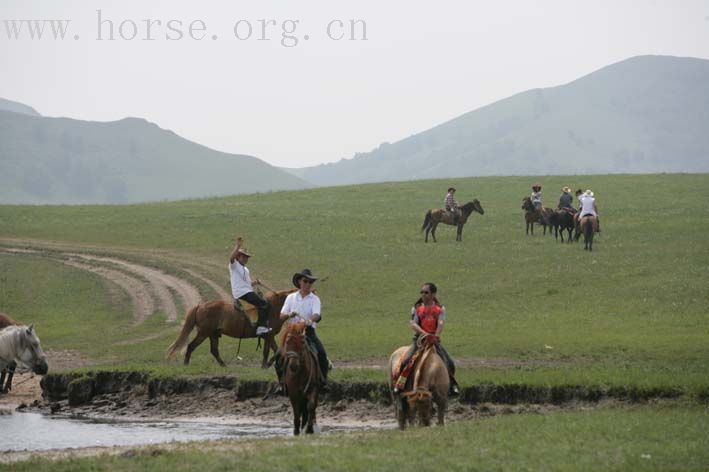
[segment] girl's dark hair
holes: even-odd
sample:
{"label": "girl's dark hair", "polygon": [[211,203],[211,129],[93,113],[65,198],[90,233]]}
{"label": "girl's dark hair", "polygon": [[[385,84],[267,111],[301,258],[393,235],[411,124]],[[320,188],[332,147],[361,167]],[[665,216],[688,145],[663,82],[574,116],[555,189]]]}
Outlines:
{"label": "girl's dark hair", "polygon": [[[434,283],[430,282],[427,282],[422,285],[427,286],[428,286],[433,296],[434,303],[440,305],[439,301],[435,295],[437,292],[437,287]],[[417,306],[423,303],[423,299],[420,297],[414,304],[414,306]]]}
{"label": "girl's dark hair", "polygon": [[424,285],[428,286],[431,291],[432,295],[433,294],[437,293],[437,288],[435,284],[431,282],[427,282],[422,285]]}

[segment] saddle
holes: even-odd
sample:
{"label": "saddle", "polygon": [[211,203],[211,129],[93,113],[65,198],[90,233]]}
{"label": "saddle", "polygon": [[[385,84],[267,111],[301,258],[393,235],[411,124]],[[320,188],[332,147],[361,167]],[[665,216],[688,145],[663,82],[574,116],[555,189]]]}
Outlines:
{"label": "saddle", "polygon": [[258,313],[258,308],[255,306],[245,301],[238,299],[234,299],[234,308],[236,312],[237,316],[241,314],[247,318],[252,326],[253,327],[257,327]]}
{"label": "saddle", "polygon": [[[394,372],[399,372],[399,374],[393,374],[394,386],[398,391],[403,392],[417,389],[421,368],[432,350],[435,350],[435,346],[426,344],[424,347],[417,349],[406,365],[402,365],[404,361],[404,355],[399,359],[395,367]],[[414,375],[411,375],[412,371]]]}

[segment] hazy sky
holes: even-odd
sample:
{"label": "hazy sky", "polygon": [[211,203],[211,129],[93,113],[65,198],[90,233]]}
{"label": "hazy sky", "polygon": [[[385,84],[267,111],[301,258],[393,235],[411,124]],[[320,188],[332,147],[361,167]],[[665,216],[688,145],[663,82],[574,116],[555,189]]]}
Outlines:
{"label": "hazy sky", "polygon": [[[254,155],[276,166],[299,167],[335,161],[414,134],[484,105],[531,88],[561,85],[611,63],[636,55],[657,54],[709,58],[709,1],[617,1],[493,1],[338,0],[160,1],[54,1],[2,0],[0,4],[0,96],[31,105],[44,115],[103,121],[117,120],[127,116],[142,117],[191,140],[222,151]],[[8,20],[46,20],[70,20],[64,40],[52,38],[52,28],[46,22],[42,39],[31,39],[25,23],[8,24]],[[357,20],[354,40],[349,40],[349,19]],[[104,23],[99,31],[97,9]]]}

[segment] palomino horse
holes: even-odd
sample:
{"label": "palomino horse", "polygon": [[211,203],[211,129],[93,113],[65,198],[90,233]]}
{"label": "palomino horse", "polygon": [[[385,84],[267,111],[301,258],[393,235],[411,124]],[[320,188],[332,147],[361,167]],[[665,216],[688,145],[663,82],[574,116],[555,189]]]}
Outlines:
{"label": "palomino horse", "polygon": [[417,414],[420,423],[425,426],[430,426],[434,402],[437,410],[438,425],[444,425],[447,406],[450,383],[449,375],[443,359],[438,355],[434,346],[425,343],[425,337],[419,338],[423,346],[418,349],[425,349],[420,355],[414,370],[414,377],[411,390],[399,393],[394,393],[393,388],[400,371],[402,361],[411,346],[403,346],[394,351],[389,360],[389,384],[398,424],[400,429],[405,429],[407,421],[412,424]]}
{"label": "palomino horse", "polygon": [[579,226],[581,232],[584,236],[584,249],[592,252],[593,248],[593,243],[594,235],[597,230],[597,217],[592,215],[588,215],[581,218]]}
{"label": "palomino horse", "polygon": [[39,375],[45,375],[48,371],[48,365],[44,354],[41,348],[40,341],[35,332],[33,325],[28,326],[20,325],[11,325],[0,330],[0,370],[8,368],[15,363],[22,371],[31,371]]}
{"label": "palomino horse", "polygon": [[484,211],[478,199],[473,200],[459,207],[461,215],[457,223],[453,222],[452,215],[444,209],[432,209],[427,212],[422,226],[421,231],[425,233],[425,240],[427,243],[429,232],[436,243],[435,231],[439,223],[443,223],[449,225],[457,226],[457,230],[456,241],[462,241],[462,230],[469,217],[473,211],[483,215]]}
{"label": "palomino horse", "polygon": [[[530,197],[524,197],[522,201],[522,209],[525,210],[526,234],[534,234],[533,228],[534,222],[541,224],[544,230],[542,234],[546,234],[547,226],[550,225],[549,219],[554,211],[550,208],[543,208],[540,210],[536,209],[533,204]],[[551,226],[549,229],[551,235]]]}
{"label": "palomino horse", "polygon": [[[16,367],[16,362],[12,361],[14,362],[9,363],[7,367],[2,369],[0,373],[0,393],[6,393],[11,389],[12,385],[12,381]],[[0,330],[1,330],[9,326],[18,325],[20,324],[6,314],[0,312]],[[7,375],[7,382],[4,381]]]}
{"label": "palomino horse", "polygon": [[[256,328],[245,313],[238,312],[231,301],[217,300],[199,304],[193,307],[187,312],[181,332],[173,344],[168,348],[167,358],[171,359],[181,351],[187,343],[190,332],[196,327],[198,331],[195,337],[187,346],[183,364],[188,365],[193,351],[206,339],[210,340],[210,352],[221,366],[226,365],[220,356],[218,348],[220,335],[222,334],[239,339],[256,337]],[[273,363],[274,357],[268,358],[271,350],[275,356],[278,347],[273,337],[280,331],[283,322],[280,318],[280,311],[288,294],[293,293],[296,289],[266,293],[266,300],[270,303],[269,326],[273,329],[263,337],[264,342],[262,368],[267,368]],[[219,329],[221,323],[221,334]]]}
{"label": "palomino horse", "polygon": [[288,325],[283,336],[281,351],[284,359],[284,381],[293,411],[294,435],[299,435],[302,427],[306,434],[313,434],[316,421],[316,410],[318,402],[320,369],[316,354],[308,348],[305,333],[305,322],[296,322]]}

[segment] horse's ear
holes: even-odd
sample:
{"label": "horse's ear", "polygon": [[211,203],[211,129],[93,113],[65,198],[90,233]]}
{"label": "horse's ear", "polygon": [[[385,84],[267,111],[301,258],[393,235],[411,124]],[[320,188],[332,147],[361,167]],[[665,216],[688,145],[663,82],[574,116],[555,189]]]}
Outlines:
{"label": "horse's ear", "polygon": [[34,328],[33,322],[32,324],[30,324],[27,330],[27,333],[30,334],[31,334]]}

